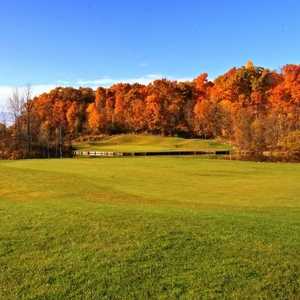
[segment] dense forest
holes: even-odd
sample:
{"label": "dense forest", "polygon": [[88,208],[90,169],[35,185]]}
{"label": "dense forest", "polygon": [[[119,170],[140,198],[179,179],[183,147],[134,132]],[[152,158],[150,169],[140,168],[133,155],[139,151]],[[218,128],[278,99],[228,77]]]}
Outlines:
{"label": "dense forest", "polygon": [[88,88],[59,88],[32,98],[29,87],[22,96],[15,92],[8,101],[8,110],[13,119],[12,125],[0,124],[0,157],[7,158],[51,157],[70,154],[72,140],[84,135],[92,135],[126,133],[145,133],[169,136],[208,138],[219,138],[230,142],[240,152],[257,158],[266,153],[280,153],[286,158],[299,159],[300,153],[300,65],[286,65],[278,72],[255,66],[250,60],[244,67],[233,68],[213,81],[209,80],[205,72],[190,82],[178,82],[165,79],[157,80],[147,85],[119,83],[107,88],[100,87],[95,90]]}

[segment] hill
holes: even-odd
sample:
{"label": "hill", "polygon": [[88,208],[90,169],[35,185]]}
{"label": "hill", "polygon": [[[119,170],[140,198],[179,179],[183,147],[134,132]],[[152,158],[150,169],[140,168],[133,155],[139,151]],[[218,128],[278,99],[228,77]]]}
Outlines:
{"label": "hill", "polygon": [[216,140],[189,139],[185,139],[176,137],[166,137],[150,135],[137,135],[129,134],[127,135],[121,135],[102,137],[104,138],[97,141],[74,142],[73,146],[76,150],[99,151],[119,151],[124,152],[129,151],[155,151],[198,150],[226,150],[230,148],[228,144],[222,143]]}

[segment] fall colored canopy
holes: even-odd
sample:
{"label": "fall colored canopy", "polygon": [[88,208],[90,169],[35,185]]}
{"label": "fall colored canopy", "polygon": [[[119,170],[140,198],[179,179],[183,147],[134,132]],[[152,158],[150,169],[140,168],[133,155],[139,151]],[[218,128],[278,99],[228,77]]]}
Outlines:
{"label": "fall colored canopy", "polygon": [[207,73],[201,74],[191,82],[180,82],[163,79],[154,81],[148,85],[120,83],[107,88],[100,87],[95,91],[89,88],[58,88],[27,101],[27,107],[30,102],[30,119],[28,110],[24,109],[16,119],[15,125],[6,131],[19,131],[13,136],[24,136],[23,140],[28,140],[28,128],[30,128],[30,140],[33,144],[46,145],[55,145],[64,143],[84,134],[147,133],[173,136],[212,138],[219,137],[229,140],[241,150],[254,151],[263,151],[273,149],[282,145],[281,140],[289,134],[299,130],[300,106],[300,65],[286,65],[278,72],[255,66],[250,60],[246,65],[239,68],[233,68],[213,81],[209,81]]}

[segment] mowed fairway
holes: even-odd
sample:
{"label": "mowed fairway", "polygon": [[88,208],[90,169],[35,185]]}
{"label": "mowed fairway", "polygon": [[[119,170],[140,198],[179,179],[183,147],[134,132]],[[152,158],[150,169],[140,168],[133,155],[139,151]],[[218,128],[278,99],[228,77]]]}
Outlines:
{"label": "mowed fairway", "polygon": [[84,159],[9,161],[0,161],[0,299],[233,299],[300,299],[300,165],[211,160],[194,157],[178,158],[147,157],[140,158]]}
{"label": "mowed fairway", "polygon": [[231,149],[229,145],[220,142],[216,140],[192,139],[186,139],[178,137],[166,137],[151,135],[144,135],[124,134],[122,135],[108,136],[96,142],[88,141],[90,142],[76,142],[72,144],[76,150],[89,151],[119,151],[123,152],[130,151],[141,152],[150,151],[157,151],[161,152],[168,151],[180,151],[199,150],[206,151],[227,150]]}

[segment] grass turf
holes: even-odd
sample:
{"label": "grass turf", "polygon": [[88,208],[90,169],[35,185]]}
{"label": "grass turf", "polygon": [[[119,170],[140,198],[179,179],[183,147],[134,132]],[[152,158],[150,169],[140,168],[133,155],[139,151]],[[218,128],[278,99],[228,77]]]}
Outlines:
{"label": "grass turf", "polygon": [[104,138],[103,140],[95,142],[75,142],[73,145],[75,149],[79,150],[102,151],[119,151],[123,152],[138,151],[169,151],[208,150],[226,150],[230,148],[229,145],[221,143],[216,140],[187,139],[175,137],[165,137],[149,135],[139,135],[127,134],[125,135],[118,135]]}
{"label": "grass turf", "polygon": [[227,299],[300,299],[300,165],[211,160],[196,158],[151,158],[80,159],[11,161],[0,161],[0,299]]}

